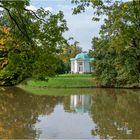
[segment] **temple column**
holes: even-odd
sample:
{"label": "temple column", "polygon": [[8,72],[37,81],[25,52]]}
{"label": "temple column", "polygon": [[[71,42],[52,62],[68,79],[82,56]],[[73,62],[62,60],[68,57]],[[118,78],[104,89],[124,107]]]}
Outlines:
{"label": "temple column", "polygon": [[78,63],[79,62],[75,61],[75,69],[74,73],[77,73],[78,71]]}
{"label": "temple column", "polygon": [[85,62],[84,61],[82,62],[83,68],[83,74],[85,71]]}

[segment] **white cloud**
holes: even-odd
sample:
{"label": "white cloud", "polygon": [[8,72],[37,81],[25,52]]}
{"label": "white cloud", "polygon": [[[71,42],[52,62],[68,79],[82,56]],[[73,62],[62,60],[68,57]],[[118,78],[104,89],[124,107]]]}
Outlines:
{"label": "white cloud", "polygon": [[99,36],[99,32],[100,26],[101,26],[103,22],[102,20],[99,22],[95,22],[91,20],[93,16],[92,14],[92,10],[85,13],[83,13],[76,15],[72,15],[71,11],[67,10],[64,10],[64,14],[67,21],[67,22],[69,29],[70,30],[63,35],[67,38],[70,36],[74,37],[75,40],[79,41],[80,48],[81,46],[85,52],[86,50],[91,49],[91,42],[93,37],[95,36]]}
{"label": "white cloud", "polygon": [[4,9],[0,7],[0,17],[2,17],[3,16],[3,12],[2,12]]}
{"label": "white cloud", "polygon": [[[37,11],[39,7],[36,7],[32,5],[26,7],[28,10]],[[48,11],[52,12],[53,10],[53,8],[51,7],[44,7],[45,12],[46,11]]]}
{"label": "white cloud", "polygon": [[45,7],[44,10],[47,11],[53,12],[55,10],[51,7]]}
{"label": "white cloud", "polygon": [[32,5],[28,6],[27,5],[26,9],[34,11],[37,11],[38,8]]}
{"label": "white cloud", "polygon": [[3,8],[0,7],[0,11],[3,11]]}
{"label": "white cloud", "polygon": [[72,6],[71,5],[67,5],[63,4],[64,5],[60,4],[56,6],[58,7],[57,8],[61,10],[61,9],[66,10],[71,10],[72,8]]}
{"label": "white cloud", "polygon": [[[33,3],[35,0],[31,0],[33,5],[37,6],[35,7],[40,7],[40,6],[44,7],[45,10],[49,10],[50,12],[53,8],[53,13],[57,13],[59,10],[63,11],[64,15],[64,17],[67,21],[67,24],[70,30],[63,34],[66,38],[73,37],[74,37],[75,40],[80,42],[79,45],[85,50],[91,49],[91,42],[93,37],[95,36],[99,36],[99,31],[100,27],[103,23],[103,20],[102,20],[99,22],[95,22],[91,20],[93,16],[93,12],[94,12],[92,8],[90,7],[86,8],[86,11],[87,12],[76,15],[72,15],[72,8],[76,6],[69,3],[69,0],[47,0],[47,2],[43,2],[37,1]],[[54,2],[57,1],[56,3]]]}

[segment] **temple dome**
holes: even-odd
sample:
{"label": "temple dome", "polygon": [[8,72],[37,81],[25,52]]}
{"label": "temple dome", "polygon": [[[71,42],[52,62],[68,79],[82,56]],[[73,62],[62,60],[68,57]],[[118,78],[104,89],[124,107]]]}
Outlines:
{"label": "temple dome", "polygon": [[90,59],[90,58],[87,53],[80,53],[76,55],[75,59],[81,59],[82,60],[86,59]]}

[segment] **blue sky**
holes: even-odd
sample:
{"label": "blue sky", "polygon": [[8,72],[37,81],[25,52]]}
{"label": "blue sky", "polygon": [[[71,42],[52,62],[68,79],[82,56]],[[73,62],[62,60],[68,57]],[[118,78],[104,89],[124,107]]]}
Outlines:
{"label": "blue sky", "polygon": [[98,36],[99,29],[101,25],[104,22],[95,22],[91,20],[92,18],[92,14],[93,12],[91,8],[88,8],[86,12],[81,14],[76,15],[72,15],[72,8],[76,6],[74,5],[72,5],[70,1],[72,0],[30,0],[30,8],[35,9],[42,7],[48,9],[53,12],[56,12],[60,10],[64,12],[65,18],[67,20],[67,24],[69,29],[70,30],[63,34],[65,38],[74,37],[75,40],[79,42],[79,46],[83,48],[83,51],[87,51],[87,50],[91,49],[91,43],[92,39],[94,36]]}

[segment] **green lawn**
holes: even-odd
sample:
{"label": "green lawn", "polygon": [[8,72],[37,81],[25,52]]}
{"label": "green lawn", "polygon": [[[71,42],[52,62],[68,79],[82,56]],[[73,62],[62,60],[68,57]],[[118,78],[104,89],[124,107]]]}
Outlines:
{"label": "green lawn", "polygon": [[64,74],[51,78],[50,77],[48,83],[47,81],[43,81],[29,80],[27,81],[27,85],[25,86],[33,87],[52,88],[85,88],[94,87],[95,85],[94,78],[90,75],[92,74]]}
{"label": "green lawn", "polygon": [[96,93],[95,90],[94,90],[91,88],[40,88],[36,87],[22,86],[18,86],[25,91],[30,94],[39,95],[43,95],[58,96],[65,96],[76,95],[87,94],[91,94]]}

